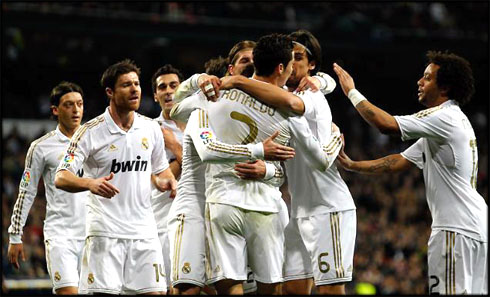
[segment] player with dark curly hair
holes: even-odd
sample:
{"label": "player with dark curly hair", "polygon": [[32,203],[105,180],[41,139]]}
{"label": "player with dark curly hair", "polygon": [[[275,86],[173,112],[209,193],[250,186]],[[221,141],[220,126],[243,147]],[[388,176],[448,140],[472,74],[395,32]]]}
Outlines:
{"label": "player with dark curly hair", "polygon": [[342,150],[337,160],[345,169],[366,174],[376,174],[397,172],[410,169],[414,165],[423,170],[427,202],[433,219],[432,230],[428,244],[428,278],[430,294],[487,294],[488,290],[488,242],[488,206],[476,189],[478,165],[478,156],[475,133],[466,115],[461,110],[459,106],[469,102],[474,92],[474,81],[470,63],[463,58],[449,52],[430,51],[427,53],[428,63],[422,77],[417,81],[419,102],[428,108],[412,115],[392,116],[368,101],[355,87],[352,77],[338,65],[334,63],[334,69],[344,92],[364,119],[383,133],[399,135],[402,140],[418,139],[415,143],[403,152],[375,160],[365,161],[352,161]]}

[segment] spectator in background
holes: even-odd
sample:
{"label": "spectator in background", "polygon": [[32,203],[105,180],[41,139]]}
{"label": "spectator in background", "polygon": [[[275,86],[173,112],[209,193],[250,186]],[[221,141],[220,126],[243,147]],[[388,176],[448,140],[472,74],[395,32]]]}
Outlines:
{"label": "spectator in background", "polygon": [[355,87],[352,77],[338,65],[334,63],[334,69],[344,92],[364,119],[383,133],[401,136],[402,140],[418,139],[413,145],[401,153],[370,161],[353,161],[342,151],[338,158],[339,162],[345,169],[366,174],[376,174],[397,172],[407,170],[415,166],[423,170],[429,208],[433,217],[432,230],[428,245],[429,293],[448,294],[488,294],[488,277],[487,264],[488,208],[483,197],[476,191],[477,170],[478,160],[475,133],[466,115],[461,111],[460,106],[470,101],[474,91],[474,80],[470,64],[463,58],[451,53],[428,51],[428,64],[422,76],[418,81],[418,101],[428,108],[415,114],[406,116],[392,116],[368,101]]}
{"label": "spectator in background", "polygon": [[[51,91],[51,110],[58,123],[57,128],[31,143],[26,159],[24,172],[19,188],[19,194],[13,212],[9,229],[9,238],[8,259],[16,268],[20,269],[19,257],[25,262],[24,247],[22,241],[23,228],[26,222],[29,211],[33,203],[37,193],[39,179],[42,177],[46,191],[46,219],[44,225],[44,234],[47,266],[53,285],[53,293],[62,295],[67,294],[77,294],[81,262],[82,251],[85,237],[85,202],[86,192],[70,193],[55,188],[54,176],[60,160],[64,155],[71,138],[80,126],[83,114],[83,90],[77,85],[70,82],[61,82]],[[84,171],[80,169],[77,174],[82,177]],[[34,252],[40,250],[34,248]]]}

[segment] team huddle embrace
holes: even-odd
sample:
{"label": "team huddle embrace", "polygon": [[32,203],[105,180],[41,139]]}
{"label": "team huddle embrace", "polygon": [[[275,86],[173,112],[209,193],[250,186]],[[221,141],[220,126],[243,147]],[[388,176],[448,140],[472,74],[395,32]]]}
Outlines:
{"label": "team huddle embrace", "polygon": [[[240,41],[231,49],[227,58],[212,59],[205,64],[206,72],[195,74],[185,80],[179,70],[168,64],[157,69],[152,78],[153,97],[163,110],[158,118],[152,119],[137,113],[141,102],[140,69],[130,59],[108,66],[100,81],[110,104],[103,113],[81,125],[84,101],[82,88],[73,82],[62,82],[51,91],[51,110],[58,123],[57,129],[32,142],[27,154],[24,172],[9,229],[9,261],[19,268],[18,257],[23,257],[22,232],[41,176],[46,188],[47,208],[44,233],[48,269],[55,294],[251,294],[345,294],[345,285],[355,274],[354,255],[357,228],[356,207],[348,186],[341,177],[338,167],[363,174],[378,174],[399,172],[416,167],[423,170],[427,201],[433,220],[428,247],[428,293],[449,294],[486,294],[488,290],[487,259],[487,235],[488,207],[476,188],[478,158],[475,132],[459,106],[469,102],[474,92],[472,71],[468,62],[455,54],[429,51],[426,69],[418,82],[418,101],[427,108],[413,115],[393,116],[371,103],[355,87],[353,78],[335,62],[333,68],[343,92],[363,119],[383,133],[400,136],[402,140],[418,140],[405,151],[374,160],[354,161],[343,150],[348,142],[332,119],[332,112],[326,98],[338,86],[335,79],[320,70],[323,54],[318,40],[307,30],[298,30],[288,35],[271,33],[256,41]],[[291,199],[289,210],[280,191],[288,190]],[[287,176],[287,187],[280,189]]]}

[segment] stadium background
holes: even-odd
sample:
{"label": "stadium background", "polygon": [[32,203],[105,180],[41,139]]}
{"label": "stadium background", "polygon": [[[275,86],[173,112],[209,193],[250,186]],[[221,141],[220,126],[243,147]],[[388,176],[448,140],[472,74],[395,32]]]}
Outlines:
{"label": "stadium background", "polygon": [[[101,74],[107,66],[125,58],[132,58],[142,69],[141,79],[143,98],[139,112],[151,117],[157,116],[160,108],[152,99],[150,77],[162,64],[171,63],[187,76],[203,71],[205,61],[218,55],[226,56],[233,44],[244,39],[257,40],[260,36],[274,32],[289,33],[300,28],[308,29],[320,40],[323,50],[323,71],[338,79],[332,70],[332,62],[338,62],[352,74],[359,90],[374,103],[393,114],[409,114],[424,108],[417,101],[417,82],[425,67],[425,54],[428,49],[449,50],[468,59],[472,65],[476,83],[476,92],[470,105],[463,107],[476,132],[479,152],[478,190],[488,202],[488,93],[489,87],[488,2],[394,2],[372,3],[258,2],[198,3],[158,2],[126,3],[82,2],[72,3],[50,2],[1,2],[2,31],[1,94],[2,139],[2,275],[4,288],[11,294],[24,293],[49,293],[44,280],[48,278],[45,260],[42,230],[46,202],[42,182],[25,228],[23,238],[27,261],[22,263],[19,272],[7,263],[8,228],[29,143],[54,127],[55,121],[49,121],[49,92],[61,80],[75,81],[81,85],[85,93],[85,109],[84,122],[103,112],[107,103],[99,83]],[[347,285],[347,294],[373,293],[382,294],[423,294],[428,292],[427,281],[426,247],[431,224],[421,171],[415,170],[406,173],[373,177],[342,172],[357,205],[358,226],[354,264],[354,280]],[[364,122],[338,88],[327,97],[333,113],[333,118],[345,135],[347,153],[354,159],[375,158],[402,151],[413,142],[402,143],[398,138],[382,135]]]}

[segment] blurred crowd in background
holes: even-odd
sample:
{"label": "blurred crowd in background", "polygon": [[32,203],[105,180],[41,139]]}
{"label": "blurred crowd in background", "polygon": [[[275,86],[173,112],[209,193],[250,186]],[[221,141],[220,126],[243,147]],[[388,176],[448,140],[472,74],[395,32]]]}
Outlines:
{"label": "blurred crowd in background", "polygon": [[[463,111],[468,115],[476,134],[479,152],[478,192],[488,201],[488,3],[480,2],[399,2],[393,3],[263,2],[192,3],[162,2],[78,2],[74,3],[50,2],[2,2],[2,118],[49,119],[49,92],[60,80],[71,80],[81,85],[85,93],[85,121],[103,112],[107,103],[99,83],[101,74],[108,65],[127,57],[135,60],[142,69],[141,78],[143,97],[139,112],[155,118],[161,109],[152,99],[150,78],[154,71],[163,64],[170,63],[182,70],[186,77],[203,70],[204,62],[218,55],[226,56],[233,44],[244,39],[256,40],[262,35],[274,32],[289,33],[300,28],[309,29],[322,43],[324,59],[322,70],[337,79],[331,68],[332,61],[340,62],[353,75],[357,87],[366,97],[393,114],[409,114],[424,108],[416,100],[416,83],[425,68],[425,52],[430,49],[448,49],[468,59],[473,67],[476,84],[476,95]],[[372,177],[341,171],[357,205],[357,231],[353,281],[347,285],[347,294],[359,292],[359,285],[375,286],[377,294],[427,294],[427,243],[430,233],[431,218],[425,198],[425,190],[421,170],[414,169],[401,174]],[[16,129],[2,136],[2,266],[5,278],[47,278],[42,229],[45,212],[44,188],[41,182],[24,231],[23,239],[26,257],[19,270],[13,269],[7,262],[8,229],[29,144],[33,139],[27,139]],[[355,160],[376,158],[403,151],[413,142],[401,142],[399,138],[382,135],[365,123],[350,104],[338,87],[332,94],[327,95],[334,121],[345,135],[347,153]]]}

